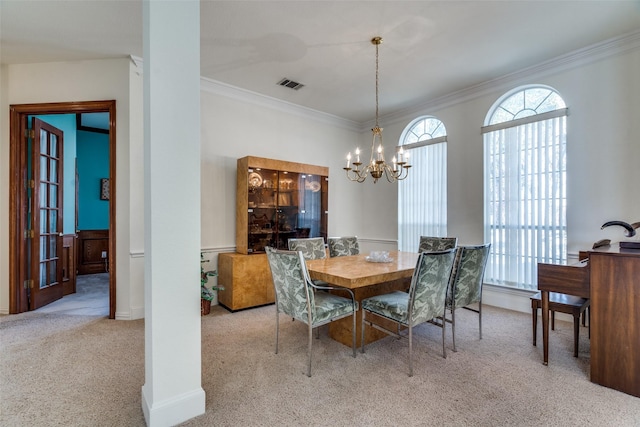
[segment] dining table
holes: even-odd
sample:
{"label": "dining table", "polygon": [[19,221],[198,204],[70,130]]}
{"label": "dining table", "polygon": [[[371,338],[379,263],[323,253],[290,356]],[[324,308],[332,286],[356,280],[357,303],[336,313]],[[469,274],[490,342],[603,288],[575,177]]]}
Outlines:
{"label": "dining table", "polygon": [[[347,288],[353,291],[355,299],[360,304],[362,300],[372,296],[388,293],[394,291],[407,291],[419,256],[418,252],[389,251],[387,259],[383,262],[373,261],[378,259],[366,254],[326,258],[307,261],[307,267],[311,279],[324,281],[332,285]],[[343,318],[329,324],[329,337],[348,346],[352,346],[352,318]],[[367,328],[365,332],[365,344],[389,336],[383,332],[373,328]],[[356,314],[356,345],[361,346],[361,335],[362,313],[360,309]],[[385,319],[377,319],[382,325],[388,323],[387,327],[394,328],[395,323],[391,322],[385,322]],[[331,291],[339,295],[346,296],[344,291]]]}

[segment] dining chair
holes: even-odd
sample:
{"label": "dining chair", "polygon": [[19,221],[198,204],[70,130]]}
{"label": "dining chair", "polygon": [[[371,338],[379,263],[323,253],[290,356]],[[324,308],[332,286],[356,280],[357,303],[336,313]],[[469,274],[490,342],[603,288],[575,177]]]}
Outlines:
{"label": "dining chair", "polygon": [[358,240],[356,236],[350,236],[346,237],[329,237],[328,240],[329,256],[332,257],[358,255],[360,252],[359,244]]}
{"label": "dining chair", "polygon": [[433,251],[441,251],[454,248],[457,246],[457,237],[440,237],[424,236],[420,236],[419,248],[418,252]]}
{"label": "dining chair", "polygon": [[[399,338],[408,338],[409,344],[409,376],[413,376],[412,352],[413,348],[413,327],[436,318],[444,318],[446,306],[445,307],[447,289],[452,269],[455,253],[454,248],[444,251],[420,253],[412,277],[409,292],[396,291],[367,298],[361,301],[362,310],[361,351],[365,353],[365,325],[369,326]],[[397,324],[397,332],[392,331],[374,322],[367,314],[374,314]],[[443,358],[446,358],[445,339],[445,328],[443,321],[442,334],[442,344]],[[407,327],[407,334],[401,333],[400,327]]]}
{"label": "dining chair", "polygon": [[[351,316],[353,320],[352,331],[352,343],[353,357],[356,357],[356,313],[358,309],[358,304],[351,290],[336,286],[317,286],[310,279],[304,258],[300,251],[287,251],[266,247],[266,252],[272,276],[275,292],[276,322],[276,330],[275,353],[278,354],[279,326],[280,312],[306,324],[308,328],[308,357],[307,376],[311,377],[312,343],[313,330],[332,321]],[[349,297],[344,297],[327,292],[314,292],[315,289],[319,289],[345,292]]]}
{"label": "dining chair", "polygon": [[326,258],[326,251],[323,237],[315,237],[313,238],[292,238],[288,239],[288,249],[291,251],[301,251],[305,260],[322,259]]}
{"label": "dining chair", "polygon": [[[479,322],[479,339],[482,339],[482,294],[483,278],[491,243],[469,246],[461,246],[456,249],[456,256],[448,292],[446,304],[452,319],[444,319],[452,324],[453,352],[457,351],[455,340],[455,311],[459,308],[463,308],[474,312],[478,314]],[[475,303],[478,305],[478,309],[468,306]]]}
{"label": "dining chair", "polygon": [[[327,256],[323,237],[316,237],[314,238],[292,238],[288,239],[288,249],[291,251],[300,251],[302,254],[305,260],[325,259]],[[319,280],[313,280],[313,283],[318,286],[328,286],[327,282]]]}

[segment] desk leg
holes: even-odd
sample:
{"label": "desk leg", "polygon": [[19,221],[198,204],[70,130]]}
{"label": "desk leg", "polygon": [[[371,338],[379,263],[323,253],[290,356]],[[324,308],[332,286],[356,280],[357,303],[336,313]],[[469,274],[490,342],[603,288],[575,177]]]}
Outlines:
{"label": "desk leg", "polygon": [[543,338],[543,364],[548,366],[548,350],[549,342],[548,344],[549,336],[549,291],[541,291],[542,307],[542,316]]}

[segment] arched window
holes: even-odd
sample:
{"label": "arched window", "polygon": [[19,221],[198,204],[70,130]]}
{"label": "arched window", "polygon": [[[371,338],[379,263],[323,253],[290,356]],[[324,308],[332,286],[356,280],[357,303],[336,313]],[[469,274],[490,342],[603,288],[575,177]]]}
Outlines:
{"label": "arched window", "polygon": [[485,241],[491,242],[491,252],[485,273],[485,281],[494,284],[532,290],[537,288],[537,263],[562,263],[566,261],[567,248],[566,225],[566,124],[567,108],[562,98],[554,89],[543,86],[528,86],[519,88],[507,94],[497,101],[489,112],[482,129],[484,142],[484,229]]}
{"label": "arched window", "polygon": [[439,119],[429,116],[424,116],[414,120],[405,129],[400,140],[400,144],[410,155],[411,167],[408,178],[399,182],[398,197],[398,237],[400,250],[414,252],[418,251],[419,239],[420,235],[437,236],[446,236],[447,230],[447,174],[446,128]]}

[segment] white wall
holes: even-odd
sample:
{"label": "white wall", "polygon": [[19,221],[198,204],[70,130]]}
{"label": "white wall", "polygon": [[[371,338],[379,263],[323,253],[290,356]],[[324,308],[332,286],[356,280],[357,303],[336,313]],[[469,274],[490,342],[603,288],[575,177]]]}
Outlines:
{"label": "white wall", "polygon": [[[387,141],[398,141],[406,125],[419,115],[432,115],[442,120],[448,130],[448,234],[459,238],[459,244],[477,244],[483,242],[483,141],[481,131],[486,115],[497,99],[512,89],[524,84],[541,84],[551,86],[559,92],[569,107],[567,148],[568,188],[567,222],[568,226],[568,249],[571,259],[575,258],[579,250],[590,249],[595,241],[609,237],[614,243],[625,239],[622,228],[612,227],[600,231],[600,226],[608,220],[640,221],[640,191],[637,186],[640,181],[640,123],[638,117],[640,107],[640,47],[632,45],[611,45],[607,55],[602,55],[598,49],[591,58],[582,54],[564,58],[555,65],[532,69],[441,99],[403,116],[394,118],[390,126],[387,122],[385,130]],[[485,302],[524,311],[530,310],[527,294],[487,287]]]}
{"label": "white wall", "polygon": [[[128,266],[130,261],[128,218],[130,210],[129,201],[122,197],[122,190],[127,195],[129,160],[129,76],[130,60],[126,58],[113,60],[82,61],[58,63],[11,65],[2,67],[2,96],[0,100],[1,135],[0,152],[0,169],[2,173],[0,184],[0,194],[6,195],[0,199],[0,227],[2,251],[0,257],[0,313],[9,313],[8,243],[9,191],[9,105],[16,104],[62,102],[106,100],[116,99],[117,140],[116,157],[118,172],[116,185],[118,189],[116,209],[117,223],[117,301],[116,316],[120,318],[131,318],[131,304],[129,290]],[[142,193],[136,196],[142,200]]]}
{"label": "white wall", "polygon": [[640,220],[640,191],[636,188],[640,178],[640,124],[637,119],[640,107],[640,49],[635,49],[591,62],[582,61],[574,67],[552,68],[535,73],[527,72],[515,79],[513,75],[504,81],[496,80],[490,88],[484,87],[482,93],[452,102],[450,98],[444,106],[436,104],[395,121],[386,134],[397,142],[404,127],[414,118],[423,114],[434,115],[443,121],[448,131],[448,226],[449,234],[458,236],[461,244],[481,243],[483,239],[483,184],[482,135],[480,129],[489,110],[498,98],[513,88],[526,84],[543,84],[555,88],[567,103],[569,114],[567,122],[568,134],[568,205],[567,212],[569,253],[590,248],[597,239],[609,238],[614,242],[625,238],[621,228],[599,229],[605,221],[617,219],[633,222]]}
{"label": "white wall", "polygon": [[[635,185],[640,181],[640,123],[637,119],[640,105],[640,45],[607,46],[606,55],[597,50],[592,58],[582,50],[580,55],[493,81],[429,103],[396,116],[380,117],[387,154],[398,141],[404,127],[417,115],[432,114],[444,121],[448,131],[448,234],[458,236],[462,245],[483,242],[483,178],[481,126],[490,107],[504,93],[521,84],[539,83],[554,87],[564,98],[569,108],[568,127],[568,221],[570,254],[589,248],[594,241],[604,238],[619,241],[624,237],[620,228],[599,229],[602,223],[614,219],[640,221],[640,195]],[[397,185],[385,182],[357,184],[346,180],[343,169],[347,152],[358,146],[367,154],[371,141],[371,125],[357,126],[343,120],[231,89],[203,79],[201,97],[202,184],[201,244],[215,269],[217,253],[235,250],[235,175],[237,158],[251,155],[326,166],[330,168],[329,235],[356,234],[363,240],[363,251],[395,248],[397,236]],[[143,266],[144,256],[142,174],[142,73],[127,59],[106,61],[88,61],[58,64],[41,64],[0,67],[0,114],[2,134],[0,149],[0,314],[8,311],[8,104],[113,99],[117,99],[117,198],[118,266],[117,319],[140,318],[143,314]],[[513,299],[510,291],[484,301],[528,311],[528,299]]]}
{"label": "white wall", "polygon": [[9,79],[8,66],[4,65],[0,65],[0,314],[8,314],[9,310],[9,196],[9,165],[10,161],[9,126],[9,107],[10,103],[8,98],[9,86]]}
{"label": "white wall", "polygon": [[356,146],[359,137],[357,129],[340,119],[285,105],[261,105],[264,100],[249,94],[229,95],[223,87],[213,82],[203,80],[201,95],[201,141],[202,145],[201,164],[202,179],[201,186],[201,216],[202,244],[206,258],[214,261],[206,268],[214,268],[217,264],[217,253],[235,251],[236,160],[246,156],[256,156],[329,167],[329,214],[328,231],[330,235],[363,230],[355,212],[359,212],[360,185],[345,182],[341,152],[347,153],[349,146]]}

